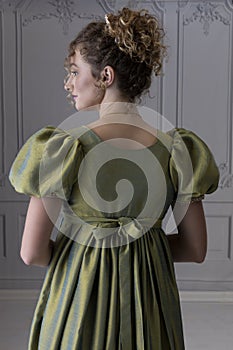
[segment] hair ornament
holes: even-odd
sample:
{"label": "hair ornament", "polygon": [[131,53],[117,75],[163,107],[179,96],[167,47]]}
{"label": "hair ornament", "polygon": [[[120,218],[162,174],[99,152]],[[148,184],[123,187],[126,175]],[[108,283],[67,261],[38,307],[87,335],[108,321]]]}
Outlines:
{"label": "hair ornament", "polygon": [[109,19],[108,18],[108,14],[105,14],[105,21],[108,26],[110,23]]}
{"label": "hair ornament", "polygon": [[119,19],[120,21],[123,25],[124,27],[126,24],[126,22],[121,18]]}

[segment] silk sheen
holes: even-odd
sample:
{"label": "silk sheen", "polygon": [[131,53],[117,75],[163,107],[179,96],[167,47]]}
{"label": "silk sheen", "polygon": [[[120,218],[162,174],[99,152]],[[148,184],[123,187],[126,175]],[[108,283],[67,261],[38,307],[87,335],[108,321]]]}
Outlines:
{"label": "silk sheen", "polygon": [[[106,214],[90,207],[81,196],[77,179],[77,173],[86,153],[101,141],[92,131],[87,130],[80,137],[76,137],[74,132],[70,133],[49,126],[32,135],[21,149],[12,166],[9,177],[12,184],[18,192],[37,197],[55,196],[68,202],[73,211],[86,222],[95,225],[93,230],[88,229],[85,224],[78,228],[78,233],[83,239],[83,245],[70,237],[69,232],[77,230],[65,214],[56,240],[54,254],[50,263],[37,305],[32,323],[28,350],[180,350],[184,349],[184,344],[180,303],[173,263],[166,235],[162,228],[162,221],[170,205],[176,201],[186,201],[202,198],[207,193],[212,193],[218,188],[219,172],[213,157],[206,144],[193,132],[183,129],[174,129],[163,135],[149,150],[157,156],[166,177],[167,191],[164,207],[158,220],[146,233],[140,235],[141,225],[135,219],[141,211],[144,200],[144,187],[136,172],[130,173],[130,178],[137,190],[133,203],[120,211],[118,218],[111,214]],[[126,237],[135,237],[134,242],[105,249],[101,245],[94,247],[89,242],[102,242],[103,237],[100,228],[105,226],[116,227],[116,234],[107,238],[113,241],[122,234]],[[192,192],[186,174],[186,165],[184,157],[183,144],[187,147],[191,160],[192,168]],[[99,180],[98,187],[107,195],[112,192],[104,176]],[[117,166],[109,168],[110,177],[121,173],[124,164],[119,162]],[[84,176],[84,183],[87,189],[91,186],[88,171],[92,171],[91,166]],[[125,222],[129,223],[126,230],[121,230]],[[159,203],[154,198],[154,208]]]}

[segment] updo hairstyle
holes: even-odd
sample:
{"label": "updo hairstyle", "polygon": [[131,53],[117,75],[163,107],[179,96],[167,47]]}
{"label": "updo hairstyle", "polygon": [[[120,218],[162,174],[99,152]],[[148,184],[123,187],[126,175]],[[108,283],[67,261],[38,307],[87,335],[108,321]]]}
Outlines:
{"label": "updo hairstyle", "polygon": [[132,103],[144,93],[147,92],[151,84],[152,73],[154,72],[156,76],[161,73],[162,65],[162,61],[166,53],[166,47],[161,43],[164,36],[164,30],[160,27],[157,19],[145,10],[133,11],[128,8],[124,8],[116,14],[109,14],[105,16],[105,21],[92,22],[82,29],[75,39],[70,44],[68,50],[68,56],[65,60],[65,67],[69,67],[69,59],[75,54],[75,50],[79,49],[84,60],[91,65],[92,76],[99,81],[101,87],[101,72],[107,64],[115,70],[117,85],[122,95],[127,98]]}

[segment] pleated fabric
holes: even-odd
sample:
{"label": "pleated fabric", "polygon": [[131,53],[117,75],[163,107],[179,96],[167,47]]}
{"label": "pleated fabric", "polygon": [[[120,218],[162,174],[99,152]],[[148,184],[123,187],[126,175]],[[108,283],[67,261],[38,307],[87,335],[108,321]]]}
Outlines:
{"label": "pleated fabric", "polygon": [[62,235],[57,239],[55,254],[47,274],[33,320],[29,349],[104,349],[108,350],[113,349],[143,349],[156,349],[161,350],[168,349],[184,349],[179,298],[175,278],[174,270],[170,255],[166,237],[162,229],[151,229],[148,233],[129,245],[112,248],[98,248],[83,246]]}
{"label": "pleated fabric", "polygon": [[[64,203],[59,231],[55,244],[54,254],[51,260],[32,321],[28,350],[184,350],[184,341],[180,303],[173,262],[166,235],[162,228],[162,222],[171,204],[177,201],[185,202],[202,199],[206,193],[212,193],[218,188],[219,174],[214,158],[208,147],[196,134],[184,129],[174,129],[167,133],[158,133],[158,141],[148,149],[156,158],[165,178],[166,190],[163,204],[156,221],[144,230],[137,218],[142,211],[148,194],[145,182],[139,171],[123,159],[117,159],[114,165],[109,163],[106,170],[98,179],[98,189],[110,202],[114,200],[116,192],[112,190],[111,179],[115,184],[120,179],[125,177],[125,168],[129,179],[136,190],[132,202],[124,208],[111,214],[111,210],[101,211],[86,202],[80,190],[79,183],[80,177],[87,198],[91,198],[94,190],[92,173],[97,166],[98,157],[85,158],[89,151],[103,142],[96,134],[86,127],[70,132],[49,126],[39,131],[30,138],[22,148],[12,166],[9,179],[18,192],[38,197],[56,197],[62,199]],[[161,190],[156,171],[153,178],[158,185],[155,189],[154,201],[148,212],[152,215],[161,204]],[[81,218],[81,223],[73,223],[73,216]],[[77,175],[82,164],[84,164],[79,179]],[[140,149],[139,153],[144,161],[144,151]],[[149,215],[140,222],[147,222]],[[108,231],[106,236],[106,227],[113,229]],[[67,212],[67,203],[71,211]]]}

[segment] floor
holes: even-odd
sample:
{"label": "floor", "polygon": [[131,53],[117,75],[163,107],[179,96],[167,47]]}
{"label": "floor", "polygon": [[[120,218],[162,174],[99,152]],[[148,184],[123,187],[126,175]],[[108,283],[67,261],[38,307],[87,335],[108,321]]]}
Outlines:
{"label": "floor", "polygon": [[184,328],[185,340],[187,350],[232,350],[233,346],[233,303],[222,303],[184,302],[182,304]]}
{"label": "floor", "polygon": [[[232,350],[233,338],[233,301],[223,301],[219,302],[202,300],[194,300],[188,301],[186,297],[182,304],[183,319],[185,336],[186,350]],[[2,298],[0,297],[0,350],[27,350],[27,341],[29,329],[33,311],[35,305],[36,295],[27,294],[22,297],[22,294],[16,301],[11,294],[6,295]]]}

